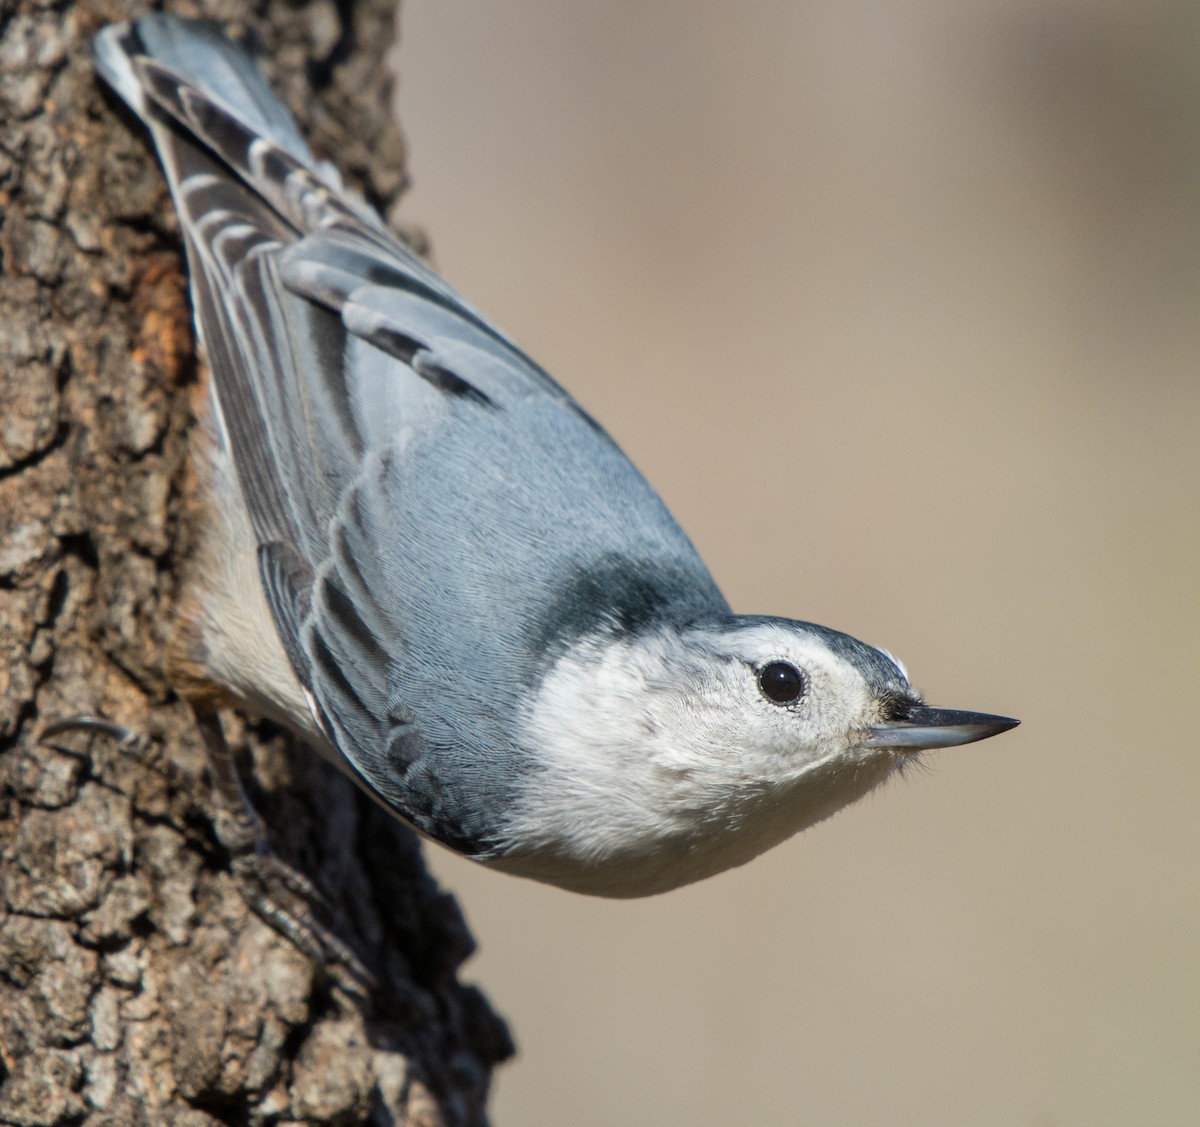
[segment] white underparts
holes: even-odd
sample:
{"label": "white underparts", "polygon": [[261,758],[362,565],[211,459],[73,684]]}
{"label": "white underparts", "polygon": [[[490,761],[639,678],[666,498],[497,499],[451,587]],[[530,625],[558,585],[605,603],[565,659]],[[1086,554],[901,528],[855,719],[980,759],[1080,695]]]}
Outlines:
{"label": "white underparts", "polygon": [[205,651],[205,659],[214,680],[259,713],[283,723],[323,751],[325,742],[314,718],[309,698],[295,674],[280,639],[263,591],[257,556],[257,545],[231,460],[211,416],[202,419],[193,434],[192,461],[200,484],[204,522],[190,579],[197,603],[197,626]]}

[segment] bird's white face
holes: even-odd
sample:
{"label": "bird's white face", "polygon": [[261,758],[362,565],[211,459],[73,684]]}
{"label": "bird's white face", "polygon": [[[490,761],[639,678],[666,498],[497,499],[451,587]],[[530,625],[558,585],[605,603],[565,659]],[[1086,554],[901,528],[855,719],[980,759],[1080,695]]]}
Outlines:
{"label": "bird's white face", "polygon": [[805,625],[776,620],[765,620],[731,630],[701,629],[682,635],[692,675],[675,695],[673,712],[683,742],[702,757],[712,757],[724,772],[734,771],[739,778],[766,780],[778,784],[839,760],[860,766],[876,754],[860,755],[860,747],[870,728],[890,718],[906,704],[919,702],[899,664],[885,654],[840,635],[834,636],[871,659],[866,669],[825,640],[832,632],[818,633]]}
{"label": "bird's white face", "polygon": [[730,619],[720,623],[589,641],[565,653],[547,675],[524,720],[524,739],[544,769],[532,777],[513,816],[509,840],[521,843],[499,866],[573,889],[607,896],[640,896],[688,883],[744,862],[851,802],[882,781],[908,753],[868,743],[871,729],[918,701],[898,664],[879,651],[821,628],[775,619]]}

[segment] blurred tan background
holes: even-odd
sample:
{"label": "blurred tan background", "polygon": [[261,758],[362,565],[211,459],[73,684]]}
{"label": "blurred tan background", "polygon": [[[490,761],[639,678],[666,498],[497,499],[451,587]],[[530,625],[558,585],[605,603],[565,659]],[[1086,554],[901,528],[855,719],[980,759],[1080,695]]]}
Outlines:
{"label": "blurred tan background", "polygon": [[498,1127],[745,1125],[1186,1125],[1200,1123],[1200,159],[1200,6],[1179,2],[871,0],[733,5],[704,0],[404,1],[398,104],[416,184],[401,215],[428,228],[442,272],[571,388],[634,458],[692,535],[736,609],[795,615],[845,630],[897,652],[933,704],[1019,715],[1025,725],[995,741],[930,757],[928,766],[743,869],[649,902],[601,903],[480,871],[437,852],[434,867],[460,897],[482,950],[469,969],[513,1023],[522,1057],[501,1072],[494,1107]]}

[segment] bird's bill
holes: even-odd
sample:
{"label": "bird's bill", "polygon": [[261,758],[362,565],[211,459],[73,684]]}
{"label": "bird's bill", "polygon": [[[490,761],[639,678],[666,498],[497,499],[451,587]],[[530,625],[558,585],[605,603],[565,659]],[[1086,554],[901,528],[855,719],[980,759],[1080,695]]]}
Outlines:
{"label": "bird's bill", "polygon": [[918,706],[910,709],[905,719],[869,728],[863,746],[913,751],[957,746],[985,739],[1011,729],[1019,724],[1019,720],[1000,716],[971,712]]}

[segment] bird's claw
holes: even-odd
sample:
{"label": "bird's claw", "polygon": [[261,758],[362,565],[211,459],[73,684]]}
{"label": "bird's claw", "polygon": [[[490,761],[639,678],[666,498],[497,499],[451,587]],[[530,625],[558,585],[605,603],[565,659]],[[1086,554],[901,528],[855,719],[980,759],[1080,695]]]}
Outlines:
{"label": "bird's claw", "polygon": [[[217,764],[216,807],[211,821],[218,840],[230,853],[230,867],[245,902],[255,915],[323,968],[340,965],[352,980],[346,988],[372,989],[378,982],[347,944],[313,918],[309,904],[329,911],[329,901],[310,879],[272,853],[259,816],[245,798],[233,772],[232,759],[221,736],[219,750],[210,745],[210,753],[226,757]],[[82,732],[115,740],[119,751],[151,763],[161,758],[162,749],[146,733],[134,730],[99,715],[83,713],[45,725],[38,741],[58,748],[49,742],[67,733]]]}
{"label": "bird's claw", "polygon": [[146,733],[128,728],[98,715],[83,713],[50,723],[44,727],[38,741],[46,743],[51,739],[70,732],[79,731],[106,736],[115,740],[120,751],[126,754],[149,760],[157,759],[161,752]]}
{"label": "bird's claw", "polygon": [[349,989],[370,990],[378,986],[378,981],[346,943],[313,917],[308,905],[314,901],[323,905],[327,902],[308,878],[273,854],[256,850],[232,858],[231,867],[243,899],[254,914],[324,969],[340,966],[347,972],[350,982],[342,978],[341,984]]}

